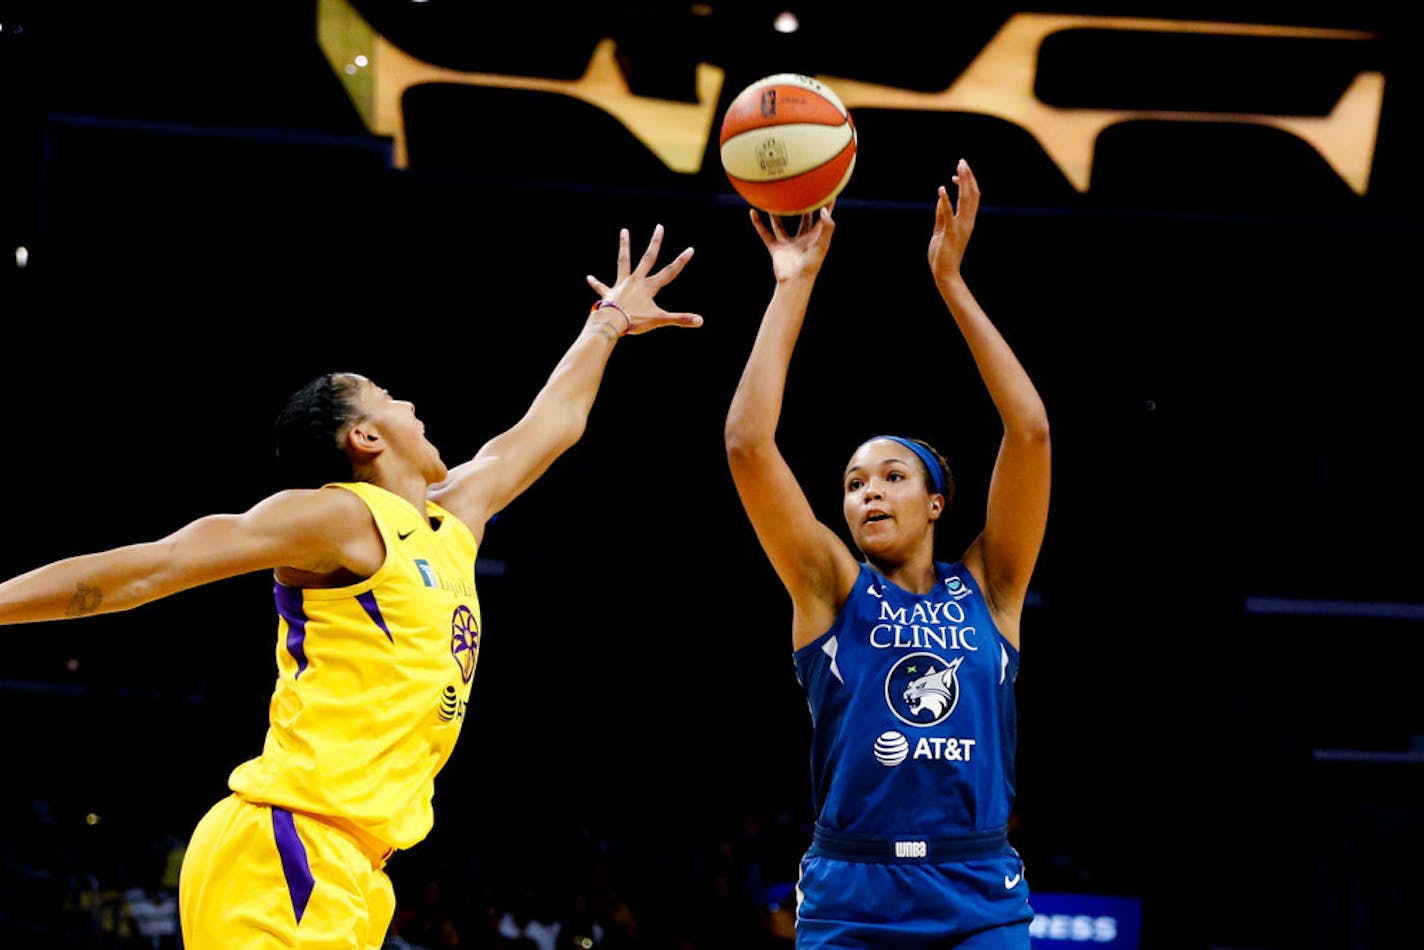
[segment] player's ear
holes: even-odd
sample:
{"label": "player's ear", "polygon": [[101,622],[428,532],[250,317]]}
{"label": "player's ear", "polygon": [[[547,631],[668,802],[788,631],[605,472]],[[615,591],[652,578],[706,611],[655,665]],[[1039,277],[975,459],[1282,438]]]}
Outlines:
{"label": "player's ear", "polygon": [[347,434],[345,439],[347,451],[357,460],[374,458],[384,450],[385,443],[380,434],[369,421],[364,421],[351,427]]}
{"label": "player's ear", "polygon": [[945,507],[945,499],[943,494],[937,493],[932,493],[930,500],[930,519],[932,522],[937,520],[943,512]]}

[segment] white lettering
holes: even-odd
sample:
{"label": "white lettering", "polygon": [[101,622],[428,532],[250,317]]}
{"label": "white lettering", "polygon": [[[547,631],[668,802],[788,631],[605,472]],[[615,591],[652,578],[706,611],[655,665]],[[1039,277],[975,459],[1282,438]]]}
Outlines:
{"label": "white lettering", "polygon": [[1115,918],[1108,916],[1093,917],[1086,915],[1055,914],[1051,915],[1038,914],[1030,923],[1029,934],[1031,938],[1042,940],[1107,943],[1117,939],[1118,931]]}
{"label": "white lettering", "polygon": [[869,642],[876,649],[905,648],[924,649],[935,646],[944,649],[964,650],[977,653],[979,646],[970,637],[977,637],[977,632],[973,626],[960,627],[951,625],[932,628],[913,624],[908,626],[897,623],[879,623],[869,628]]}
{"label": "white lettering", "polygon": [[977,652],[979,648],[977,644],[969,641],[969,635],[973,634],[977,637],[977,630],[972,626],[965,626],[958,629],[959,636],[962,649],[972,652]]}
{"label": "white lettering", "polygon": [[946,622],[957,624],[964,622],[965,616],[963,606],[954,600],[930,604],[931,614],[931,622],[937,623]]}
{"label": "white lettering", "polygon": [[976,629],[972,626],[959,626],[966,617],[963,606],[953,601],[941,602],[922,601],[914,604],[912,608],[898,607],[882,602],[879,622],[870,628],[869,639],[871,646],[877,649],[905,648],[924,649],[934,647],[975,652],[979,649]]}
{"label": "white lettering", "polygon": [[923,841],[895,841],[895,856],[899,858],[916,857],[925,857],[927,854],[927,843]]}
{"label": "white lettering", "polygon": [[900,623],[915,622],[923,624],[962,623],[966,616],[962,604],[955,601],[918,601],[910,608],[893,606],[882,601],[879,620]]}
{"label": "white lettering", "polygon": [[977,739],[967,738],[955,738],[935,736],[922,736],[917,742],[913,758],[940,761],[958,761],[969,762],[972,758],[972,747],[977,744]]}
{"label": "white lettering", "polygon": [[889,603],[882,602],[881,606],[880,619],[883,621],[905,622],[907,618],[907,612],[905,607],[892,607]]}

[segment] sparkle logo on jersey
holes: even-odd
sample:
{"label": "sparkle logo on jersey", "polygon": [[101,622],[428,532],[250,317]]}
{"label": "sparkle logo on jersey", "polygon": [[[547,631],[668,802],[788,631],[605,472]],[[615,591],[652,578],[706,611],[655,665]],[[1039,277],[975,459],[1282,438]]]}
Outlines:
{"label": "sparkle logo on jersey", "polygon": [[960,693],[957,671],[963,660],[962,656],[948,662],[933,653],[918,652],[904,657],[893,665],[886,677],[885,694],[888,705],[896,717],[907,724],[921,727],[937,725],[947,719],[957,705]]}
{"label": "sparkle logo on jersey", "polygon": [[452,657],[460,669],[463,681],[469,683],[474,672],[478,642],[478,623],[470,608],[462,604],[456,608],[452,617],[450,649]]}

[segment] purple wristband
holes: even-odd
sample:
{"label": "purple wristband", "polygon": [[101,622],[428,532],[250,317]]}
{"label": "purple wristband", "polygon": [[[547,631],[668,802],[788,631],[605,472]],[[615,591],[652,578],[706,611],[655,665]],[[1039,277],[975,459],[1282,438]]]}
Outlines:
{"label": "purple wristband", "polygon": [[594,303],[590,310],[590,314],[604,308],[611,308],[616,310],[625,318],[625,326],[623,330],[619,335],[626,335],[631,327],[631,319],[625,310],[617,303],[611,300],[601,300]]}

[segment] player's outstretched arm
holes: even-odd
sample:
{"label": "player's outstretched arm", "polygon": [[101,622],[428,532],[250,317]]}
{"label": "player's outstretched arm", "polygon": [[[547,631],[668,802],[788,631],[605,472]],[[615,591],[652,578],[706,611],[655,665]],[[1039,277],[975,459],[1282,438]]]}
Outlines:
{"label": "player's outstretched arm", "polygon": [[470,460],[452,468],[446,480],[432,489],[431,498],[465,522],[479,538],[487,521],[537,480],[557,458],[581,439],[614,345],[624,336],[645,333],[665,326],[700,327],[704,319],[696,313],[666,311],[655,300],[657,293],[675,279],[694,254],[690,246],[661,269],[654,271],[664,233],[659,224],[637,264],[632,263],[627,229],[621,229],[615,279],[611,286],[590,275],[586,280],[607,305],[591,312],[580,334],[560,360],[522,418],[514,426],[490,440]]}
{"label": "player's outstretched arm", "polygon": [[128,610],[193,587],[256,570],[287,566],[315,573],[332,573],[342,568],[360,574],[371,574],[380,563],[381,543],[363,503],[352,493],[337,489],[279,491],[242,514],[214,514],[197,519],[163,538],[58,560],[0,583],[0,625],[74,618]]}

